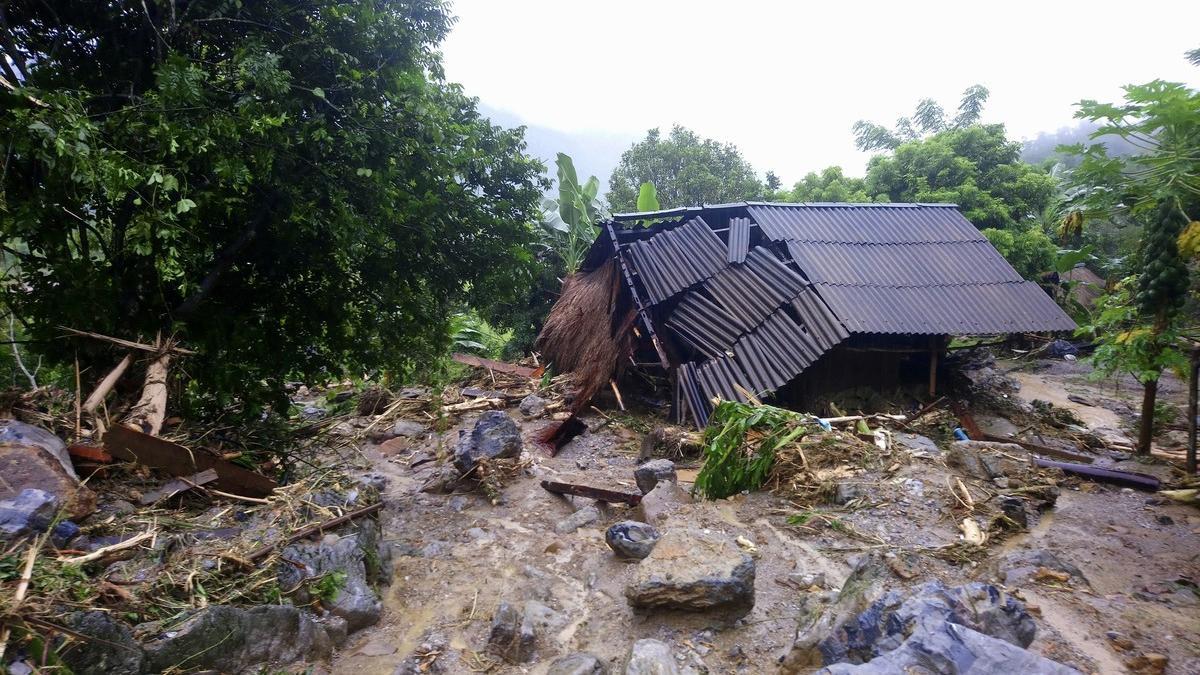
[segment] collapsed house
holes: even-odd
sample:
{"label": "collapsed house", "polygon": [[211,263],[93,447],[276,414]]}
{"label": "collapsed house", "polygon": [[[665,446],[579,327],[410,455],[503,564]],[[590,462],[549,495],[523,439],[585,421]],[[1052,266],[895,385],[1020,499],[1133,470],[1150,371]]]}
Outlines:
{"label": "collapsed house", "polygon": [[938,364],[950,337],[1074,330],[1075,324],[1036,283],[1024,280],[975,227],[950,204],[783,204],[747,202],[613,216],[594,243],[579,273],[568,280],[538,339],[543,354],[558,370],[576,373],[576,410],[628,367],[658,370],[672,384],[674,420],[705,426],[715,399],[747,401],[769,397],[783,405],[810,407],[822,395],[863,386],[886,388],[927,379],[931,393],[936,387]]}

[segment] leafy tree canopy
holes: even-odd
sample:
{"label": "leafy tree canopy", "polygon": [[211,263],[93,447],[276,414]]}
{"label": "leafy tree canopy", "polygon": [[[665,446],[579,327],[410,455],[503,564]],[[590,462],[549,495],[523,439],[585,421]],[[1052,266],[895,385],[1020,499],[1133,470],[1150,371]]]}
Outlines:
{"label": "leafy tree canopy", "polygon": [[789,202],[842,202],[859,203],[875,201],[867,191],[866,181],[861,178],[847,178],[840,167],[832,166],[825,169],[820,173],[810,172],[802,180],[795,183],[791,190],[780,190],[774,196],[774,200]]}
{"label": "leafy tree canopy", "polygon": [[644,140],[635,144],[622,155],[620,163],[610,178],[610,188],[607,198],[614,212],[635,211],[642,183],[654,184],[662,208],[670,208],[739,201],[764,197],[766,187],[735,146],[700,137],[695,133],[677,124],[664,139],[657,128],[650,130]]}
{"label": "leafy tree canopy", "polygon": [[965,217],[981,228],[1009,228],[1043,211],[1051,202],[1056,190],[1054,178],[1038,168],[1020,161],[1021,144],[1006,140],[1004,125],[975,125],[939,132],[925,139],[907,142],[896,148],[893,154],[876,156],[870,161],[866,178],[866,191],[873,199],[896,202],[941,202],[958,204]]}
{"label": "leafy tree canopy", "polygon": [[879,150],[893,150],[904,144],[930,135],[953,129],[963,129],[979,123],[983,107],[991,94],[985,86],[975,84],[964,91],[955,116],[948,119],[942,106],[930,98],[921,99],[912,116],[899,118],[894,128],[890,129],[880,124],[864,120],[857,121],[852,127],[857,148],[862,151]]}
{"label": "leafy tree canopy", "polygon": [[[444,81],[437,47],[452,23],[438,0],[258,0],[254,2],[130,0],[96,3],[83,12],[76,1],[20,0],[6,3],[1,45],[10,60],[0,90],[0,137],[7,158],[0,191],[0,238],[20,269],[5,285],[5,299],[42,339],[55,337],[59,324],[134,338],[175,331],[201,354],[185,364],[195,390],[211,402],[280,400],[284,377],[334,375],[380,367],[415,368],[445,347],[450,308],[467,301],[479,307],[512,294],[529,283],[531,241],[543,184],[540,165],[523,154],[522,134],[491,126],[459,88]],[[80,353],[108,367],[108,355]]]}

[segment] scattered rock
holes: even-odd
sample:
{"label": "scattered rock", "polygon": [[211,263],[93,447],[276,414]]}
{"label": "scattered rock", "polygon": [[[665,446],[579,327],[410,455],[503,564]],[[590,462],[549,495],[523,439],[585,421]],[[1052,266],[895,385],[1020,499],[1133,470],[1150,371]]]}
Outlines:
{"label": "scattered rock", "polygon": [[566,518],[557,523],[555,527],[555,531],[560,534],[568,534],[573,532],[581,527],[592,524],[600,520],[601,514],[598,508],[593,505],[589,505],[578,510]]}
{"label": "scattered rock", "polygon": [[215,605],[198,611],[177,627],[145,645],[145,658],[141,672],[167,672],[185,663],[190,670],[214,670],[233,673],[245,671],[258,664],[320,661],[329,657],[336,643],[327,627],[305,611],[293,606],[281,605],[266,605],[246,609],[222,605]]}
{"label": "scattered rock", "polygon": [[392,426],[391,433],[393,437],[418,438],[422,436],[426,433],[427,429],[426,425],[412,420],[398,420]]}
{"label": "scattered rock", "polygon": [[630,655],[626,669],[626,675],[680,675],[680,671],[676,664],[671,652],[671,648],[667,644],[657,640],[649,639],[642,639],[635,642],[631,649]]}
{"label": "scattered rock", "polygon": [[457,487],[462,478],[458,470],[450,464],[441,464],[434,467],[425,479],[420,488],[420,492],[444,494],[452,493]]}
{"label": "scattered rock", "polygon": [[489,647],[494,653],[510,663],[525,663],[533,657],[536,637],[532,622],[526,621],[523,615],[512,605],[503,601],[497,608],[494,614],[488,642]]}
{"label": "scattered rock", "polygon": [[455,451],[454,461],[455,467],[464,475],[473,470],[481,458],[495,459],[517,457],[521,452],[523,444],[519,429],[514,421],[503,411],[489,411],[482,414],[469,434],[463,434]]}
{"label": "scattered rock", "polygon": [[1035,549],[1014,552],[1002,557],[995,564],[995,577],[1008,587],[1013,588],[1020,586],[1036,576],[1039,570],[1046,570],[1062,573],[1085,584],[1088,582],[1080,569],[1074,565],[1061,560],[1052,552],[1042,549]]}
{"label": "scattered rock", "polygon": [[72,640],[61,648],[58,655],[71,672],[80,675],[137,675],[143,672],[144,652],[135,640],[129,627],[113,617],[110,612],[98,611],[86,611],[67,614],[62,622],[71,630],[95,639],[91,640]]}
{"label": "scattered rock", "polygon": [[278,582],[281,588],[296,588],[296,599],[299,604],[312,603],[311,590],[305,580],[332,574],[342,575],[340,585],[333,598],[322,600],[322,604],[334,615],[345,619],[348,631],[352,632],[378,622],[382,612],[382,601],[373,586],[390,584],[391,566],[391,548],[382,543],[378,522],[368,517],[354,523],[355,531],[332,540],[313,543],[296,543],[285,548],[281,556],[288,561],[279,563]]}
{"label": "scattered rock", "polygon": [[690,495],[676,483],[671,481],[661,481],[650,492],[643,495],[638,508],[642,521],[655,526],[660,525],[682,506],[692,502]]}
{"label": "scattered rock", "polygon": [[1127,662],[1127,666],[1134,672],[1140,675],[1160,675],[1165,672],[1169,661],[1168,656],[1158,653],[1149,652],[1135,657]]}
{"label": "scattered rock", "polygon": [[1048,357],[1053,358],[1061,358],[1068,355],[1075,356],[1079,354],[1078,348],[1073,344],[1065,340],[1057,339],[1045,346],[1043,354]]}
{"label": "scattered rock", "polygon": [[754,603],[755,564],[753,558],[744,552],[728,537],[696,530],[672,530],[662,535],[650,555],[639,564],[634,580],[624,593],[634,608],[661,608],[692,611],[723,610],[739,617],[749,612]]}
{"label": "scattered rock", "polygon": [[1001,513],[1011,522],[1011,526],[1022,530],[1028,528],[1028,515],[1025,509],[1025,503],[1022,499],[1012,496],[1001,496],[1000,501]]}
{"label": "scattered rock", "polygon": [[848,482],[841,482],[837,484],[832,497],[833,502],[838,505],[845,505],[850,503],[867,497],[867,492],[864,486],[860,483]]}
{"label": "scattered rock", "polygon": [[661,481],[677,481],[676,465],[671,461],[666,459],[656,459],[645,462],[634,470],[634,475],[637,486],[643,494],[649,493]]}
{"label": "scattered rock", "polygon": [[53,521],[59,506],[59,500],[56,496],[44,490],[33,488],[24,488],[14,498],[0,500],[0,541],[19,537],[33,533],[41,533],[47,531]]}
{"label": "scattered rock", "polygon": [[519,411],[526,417],[538,417],[544,413],[547,404],[546,400],[536,395],[531,393],[521,400],[518,407]]}
{"label": "scattered rock", "polygon": [[659,532],[652,526],[641,522],[626,520],[614,524],[606,531],[605,540],[609,547],[620,557],[635,559],[644,559],[651,553],[660,536]]}
{"label": "scattered rock", "polygon": [[605,675],[608,671],[601,660],[590,653],[582,652],[561,657],[552,662],[545,675]]}
{"label": "scattered rock", "polygon": [[926,436],[908,433],[895,433],[893,437],[894,442],[915,457],[940,457],[942,453],[941,449],[937,446],[936,442]]}
{"label": "scattered rock", "polygon": [[989,481],[997,477],[1011,477],[1022,468],[1018,462],[992,453],[998,452],[1023,456],[1026,452],[1021,446],[1009,443],[967,440],[953,442],[947,456],[947,464],[956,467],[971,477]]}
{"label": "scattered rock", "polygon": [[0,444],[11,444],[37,447],[56,459],[67,474],[74,478],[78,478],[65,443],[51,432],[36,426],[10,419],[0,419]]}

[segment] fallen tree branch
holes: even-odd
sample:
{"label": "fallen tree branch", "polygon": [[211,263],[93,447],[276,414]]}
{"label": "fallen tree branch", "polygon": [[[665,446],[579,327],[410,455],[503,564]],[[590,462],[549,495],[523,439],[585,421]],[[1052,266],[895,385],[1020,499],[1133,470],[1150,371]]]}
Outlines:
{"label": "fallen tree branch", "polygon": [[100,559],[109,554],[118,551],[134,547],[146,540],[152,538],[158,534],[156,530],[151,529],[121,542],[108,546],[100,548],[90,553],[80,556],[69,558],[58,558],[59,562],[66,564],[80,565]]}
{"label": "fallen tree branch", "polygon": [[113,388],[132,362],[132,354],[126,354],[122,360],[102,379],[83,404],[83,410],[91,415]]}
{"label": "fallen tree branch", "polygon": [[382,509],[384,502],[378,502],[345,514],[327,521],[308,526],[298,531],[281,542],[267,545],[253,551],[245,557],[247,561],[255,562],[267,556],[276,549],[284,547],[299,540],[320,532]]}
{"label": "fallen tree branch", "polygon": [[157,436],[160,432],[165,419],[168,392],[167,383],[170,352],[164,352],[149,364],[146,371],[145,381],[141,397],[132,409],[125,423],[135,427],[152,436]]}
{"label": "fallen tree branch", "polygon": [[[146,344],[86,331],[79,330],[64,326],[59,326],[60,329],[77,336],[86,337],[108,342],[131,349],[135,349],[157,354],[165,347]],[[165,348],[165,351],[183,355],[194,355],[198,353],[169,343]]]}

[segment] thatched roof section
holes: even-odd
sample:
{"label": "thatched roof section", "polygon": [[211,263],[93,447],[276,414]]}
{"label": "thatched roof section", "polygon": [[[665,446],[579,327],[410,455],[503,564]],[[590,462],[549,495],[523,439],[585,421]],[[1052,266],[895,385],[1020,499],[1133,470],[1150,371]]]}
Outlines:
{"label": "thatched roof section", "polygon": [[636,315],[627,302],[620,302],[622,290],[615,261],[610,258],[594,270],[575,274],[565,280],[560,297],[551,310],[537,339],[537,345],[543,356],[558,372],[574,372],[576,388],[572,409],[577,411],[612,378],[622,359],[631,349],[631,328]]}

